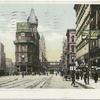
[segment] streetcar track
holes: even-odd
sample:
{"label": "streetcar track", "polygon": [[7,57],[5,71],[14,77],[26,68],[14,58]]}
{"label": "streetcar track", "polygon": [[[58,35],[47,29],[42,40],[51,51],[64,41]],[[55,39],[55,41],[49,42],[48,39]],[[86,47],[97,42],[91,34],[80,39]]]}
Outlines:
{"label": "streetcar track", "polygon": [[[27,83],[31,83],[33,81],[34,84],[32,84],[31,86],[26,87],[27,88],[29,87],[29,88],[32,88],[38,85],[38,84],[40,84],[41,82],[44,81],[45,78],[42,78],[40,81],[35,79],[29,79],[28,80],[26,79],[26,80],[15,81],[13,80],[12,81],[10,80],[10,81],[8,81],[1,84],[1,86],[0,87],[3,88],[5,87],[5,88],[14,88],[14,87],[17,87],[20,86],[20,87],[25,84],[27,85]],[[34,81],[37,81],[34,83]],[[17,78],[16,80],[18,80]],[[12,82],[10,83],[10,82]],[[13,81],[14,81],[14,82]],[[35,84],[35,85],[34,84]],[[34,85],[34,86],[33,85]],[[24,88],[25,88],[25,87]]]}
{"label": "streetcar track", "polygon": [[[4,84],[0,86],[2,87],[6,86],[13,85],[20,82],[23,82],[23,80],[19,80],[19,82],[17,79],[16,81],[12,81],[9,83],[6,82],[4,86]],[[11,82],[12,82],[12,83],[11,84]]]}
{"label": "streetcar track", "polygon": [[25,88],[33,88],[37,86],[42,82],[43,82],[45,78],[43,78],[39,81],[40,80],[37,81],[33,84]]}
{"label": "streetcar track", "polygon": [[[44,82],[42,86],[39,87],[41,88],[45,87],[45,85],[49,84],[50,79],[51,81],[52,76],[50,77]],[[46,87],[47,87],[47,86],[46,85]]]}
{"label": "streetcar track", "polygon": [[[28,81],[29,82],[31,81],[29,80],[34,81],[30,79],[26,80],[28,79],[24,80],[21,80],[16,82],[16,81],[13,83],[7,84],[1,87],[11,88],[18,86],[19,86],[26,83]],[[19,84],[18,85],[18,83],[19,83]],[[7,87],[7,86],[8,86],[9,87]]]}
{"label": "streetcar track", "polygon": [[18,78],[14,79],[8,81],[8,80],[5,82],[0,83],[0,87],[2,87],[2,85],[7,84],[14,81],[18,80]]}
{"label": "streetcar track", "polygon": [[34,81],[32,80],[28,81],[26,80],[24,81],[19,84],[17,84],[13,86],[12,86],[8,88],[12,88],[17,87],[18,89],[18,86],[26,85],[24,84]]}

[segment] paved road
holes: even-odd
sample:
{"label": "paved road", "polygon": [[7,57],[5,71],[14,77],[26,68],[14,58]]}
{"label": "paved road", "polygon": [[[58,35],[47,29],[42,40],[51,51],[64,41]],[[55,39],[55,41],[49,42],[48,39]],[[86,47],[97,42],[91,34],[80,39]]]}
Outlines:
{"label": "paved road", "polygon": [[67,89],[81,89],[85,87],[83,87],[78,84],[77,83],[74,87],[72,86],[71,85],[71,81],[65,81],[65,79],[64,79],[59,75],[55,76],[57,75],[53,75],[51,79],[47,82],[47,86],[46,84],[42,87],[45,88],[54,88]]}
{"label": "paved road", "polygon": [[71,86],[71,81],[66,81],[59,75],[55,76],[57,75],[50,75],[46,76],[42,75],[41,76],[37,75],[33,76],[29,75],[31,76],[25,76],[23,79],[22,76],[11,76],[7,77],[9,76],[3,77],[1,77],[0,80],[0,88],[26,88],[30,89],[35,88],[53,88],[68,89],[66,88],[71,89],[79,89],[83,88],[83,87],[77,84],[76,85],[75,87]]}

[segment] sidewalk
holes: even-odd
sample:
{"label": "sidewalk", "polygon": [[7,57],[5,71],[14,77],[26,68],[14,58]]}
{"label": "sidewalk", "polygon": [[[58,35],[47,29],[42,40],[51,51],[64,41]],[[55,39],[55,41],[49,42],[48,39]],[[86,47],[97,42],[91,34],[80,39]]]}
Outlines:
{"label": "sidewalk", "polygon": [[89,83],[90,81],[89,85],[86,85],[84,82],[84,80],[76,80],[76,84],[77,83],[85,88],[90,89],[100,89],[100,80],[99,78],[97,83],[95,83],[93,79],[90,79]]}

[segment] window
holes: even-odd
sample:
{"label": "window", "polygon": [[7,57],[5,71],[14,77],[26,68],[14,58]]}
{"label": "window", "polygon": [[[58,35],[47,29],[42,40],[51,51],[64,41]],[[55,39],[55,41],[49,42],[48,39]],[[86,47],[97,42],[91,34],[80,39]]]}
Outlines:
{"label": "window", "polygon": [[71,46],[71,51],[74,52],[74,45]]}
{"label": "window", "polygon": [[21,36],[18,36],[18,40],[21,40]]}
{"label": "window", "polygon": [[24,50],[25,52],[25,46],[23,44],[21,48],[23,52]]}
{"label": "window", "polygon": [[18,57],[18,62],[21,62],[21,58],[19,54]]}
{"label": "window", "polygon": [[71,37],[72,42],[74,42],[74,36]]}

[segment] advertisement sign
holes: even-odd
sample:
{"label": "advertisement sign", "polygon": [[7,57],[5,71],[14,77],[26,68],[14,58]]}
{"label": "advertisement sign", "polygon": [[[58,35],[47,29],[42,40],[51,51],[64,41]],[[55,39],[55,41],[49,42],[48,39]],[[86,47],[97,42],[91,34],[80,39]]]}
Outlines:
{"label": "advertisement sign", "polygon": [[32,30],[29,28],[29,24],[26,22],[21,22],[17,23],[17,32],[30,32]]}

